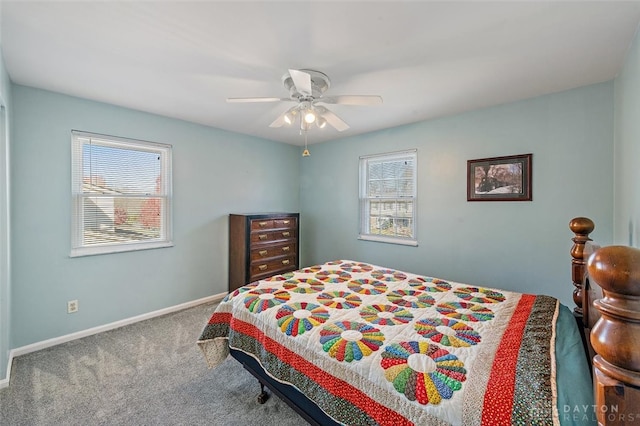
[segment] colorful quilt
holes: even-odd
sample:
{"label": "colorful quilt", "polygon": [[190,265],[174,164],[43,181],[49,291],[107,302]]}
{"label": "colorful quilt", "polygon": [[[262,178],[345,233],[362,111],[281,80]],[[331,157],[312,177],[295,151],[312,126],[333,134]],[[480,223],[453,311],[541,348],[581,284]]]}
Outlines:
{"label": "colorful quilt", "polygon": [[559,424],[555,378],[554,333],[559,304],[556,299],[458,283],[349,260],[337,260],[252,283],[229,294],[219,305],[206,326],[198,342],[210,367],[215,367],[228,357],[230,347],[244,352],[257,359],[267,373],[278,381],[295,386],[337,422],[349,425],[402,425]]}

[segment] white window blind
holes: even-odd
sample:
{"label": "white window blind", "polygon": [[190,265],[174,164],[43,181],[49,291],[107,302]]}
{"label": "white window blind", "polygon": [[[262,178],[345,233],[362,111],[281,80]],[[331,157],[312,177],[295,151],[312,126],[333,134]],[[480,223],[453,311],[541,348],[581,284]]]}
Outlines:
{"label": "white window blind", "polygon": [[416,215],[417,149],[399,152],[360,157],[360,239],[411,245],[417,245],[416,230]]}
{"label": "white window blind", "polygon": [[171,146],[116,137],[72,131],[72,243],[71,256],[78,256],[171,246]]}

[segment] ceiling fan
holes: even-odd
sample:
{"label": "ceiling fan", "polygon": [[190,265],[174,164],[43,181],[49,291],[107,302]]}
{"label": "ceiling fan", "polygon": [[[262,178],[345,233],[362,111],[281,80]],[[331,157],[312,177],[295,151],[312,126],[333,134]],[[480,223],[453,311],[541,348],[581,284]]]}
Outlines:
{"label": "ceiling fan", "polygon": [[323,95],[330,86],[330,78],[322,72],[305,69],[298,70],[290,69],[281,79],[285,89],[289,91],[290,98],[263,97],[243,98],[227,98],[227,102],[234,103],[261,102],[295,102],[296,104],[277,117],[269,126],[275,128],[294,124],[299,117],[300,131],[307,131],[314,124],[320,128],[325,127],[327,123],[339,131],[343,131],[349,128],[348,124],[322,104],[365,105],[377,105],[382,103],[382,97],[375,95],[340,95],[323,97]]}

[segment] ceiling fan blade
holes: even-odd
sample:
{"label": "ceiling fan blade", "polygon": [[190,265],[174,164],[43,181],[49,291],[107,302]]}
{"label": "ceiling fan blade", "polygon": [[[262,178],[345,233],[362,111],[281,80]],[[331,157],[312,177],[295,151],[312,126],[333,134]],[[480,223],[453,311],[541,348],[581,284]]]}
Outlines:
{"label": "ceiling fan blade", "polygon": [[322,115],[322,116],[330,125],[340,132],[349,129],[350,126],[335,114],[326,108]]}
{"label": "ceiling fan blade", "polygon": [[301,94],[305,96],[312,96],[312,90],[311,75],[305,72],[293,69],[289,69],[289,73],[293,81],[297,91]]}
{"label": "ceiling fan blade", "polygon": [[250,98],[228,98],[225,100],[229,103],[244,103],[265,102],[289,101],[293,101],[291,99],[287,98],[264,97],[252,97]]}
{"label": "ceiling fan blade", "polygon": [[383,103],[383,100],[381,96],[373,95],[339,95],[337,96],[332,96],[320,98],[315,102],[319,103],[334,104],[351,105],[378,105]]}

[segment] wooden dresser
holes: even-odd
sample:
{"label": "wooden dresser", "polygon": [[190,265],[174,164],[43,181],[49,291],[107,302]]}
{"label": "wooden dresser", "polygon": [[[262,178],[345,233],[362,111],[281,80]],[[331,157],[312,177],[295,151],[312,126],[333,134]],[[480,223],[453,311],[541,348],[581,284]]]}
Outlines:
{"label": "wooden dresser", "polygon": [[292,271],[299,268],[299,213],[258,213],[254,214],[230,214],[229,219],[229,288],[230,292],[248,283],[277,274]]}

